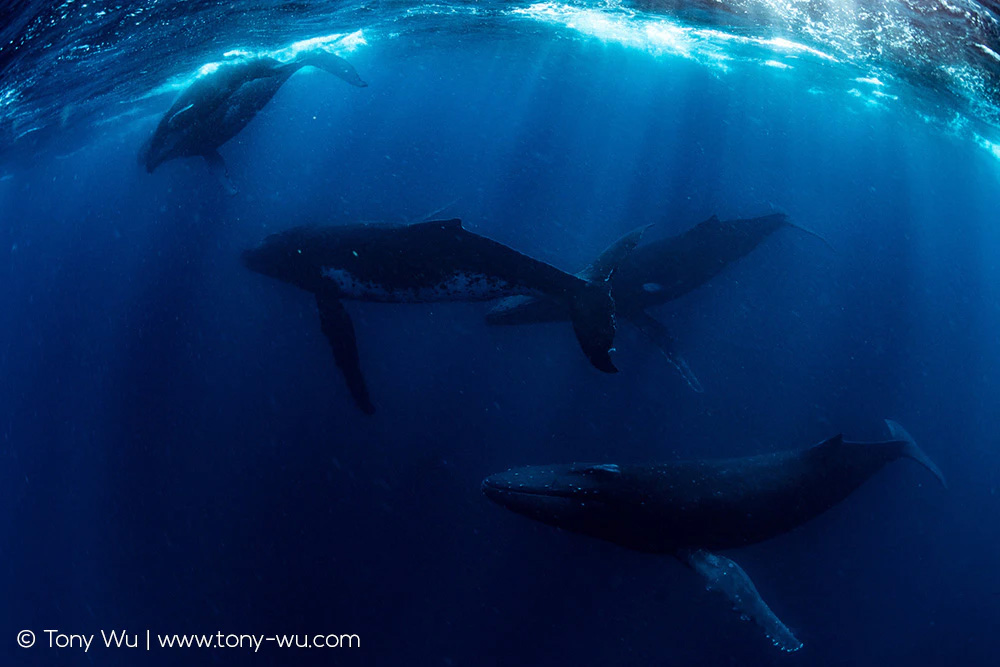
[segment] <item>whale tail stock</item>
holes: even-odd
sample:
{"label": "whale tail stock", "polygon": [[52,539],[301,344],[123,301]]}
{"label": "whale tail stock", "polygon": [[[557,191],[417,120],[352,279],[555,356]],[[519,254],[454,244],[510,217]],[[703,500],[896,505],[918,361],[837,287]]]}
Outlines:
{"label": "whale tail stock", "polygon": [[911,435],[898,423],[887,418],[885,422],[892,438],[900,443],[901,447],[899,454],[900,456],[909,458],[919,463],[930,471],[946,489],[947,484],[942,472],[934,462],[920,449]]}
{"label": "whale tail stock", "polygon": [[638,244],[649,224],[632,231],[617,241],[586,273],[578,278],[579,286],[570,295],[569,301],[572,324],[579,344],[592,365],[606,373],[618,372],[611,359],[610,352],[613,348],[616,326],[615,309],[610,280],[614,272]]}
{"label": "whale tail stock", "polygon": [[367,87],[367,83],[361,78],[355,69],[347,60],[326,51],[319,50],[311,52],[303,53],[291,63],[296,70],[302,67],[311,66],[325,71],[336,76],[351,85],[358,87]]}

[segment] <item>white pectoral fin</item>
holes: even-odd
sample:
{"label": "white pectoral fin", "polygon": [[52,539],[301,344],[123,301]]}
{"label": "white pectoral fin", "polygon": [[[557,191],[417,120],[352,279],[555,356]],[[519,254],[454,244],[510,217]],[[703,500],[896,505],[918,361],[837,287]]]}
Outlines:
{"label": "white pectoral fin", "polygon": [[194,105],[193,103],[187,105],[174,113],[170,117],[167,121],[167,126],[172,129],[177,127],[179,123],[183,122],[185,119],[185,114],[192,115],[194,114],[187,114],[193,109]]}
{"label": "white pectoral fin", "polygon": [[708,589],[721,592],[728,597],[735,610],[745,620],[751,620],[762,628],[773,644],[782,650],[790,652],[800,649],[803,645],[795,636],[787,626],[782,623],[763,600],[749,577],[739,565],[730,559],[704,550],[682,552],[677,556],[704,578]]}

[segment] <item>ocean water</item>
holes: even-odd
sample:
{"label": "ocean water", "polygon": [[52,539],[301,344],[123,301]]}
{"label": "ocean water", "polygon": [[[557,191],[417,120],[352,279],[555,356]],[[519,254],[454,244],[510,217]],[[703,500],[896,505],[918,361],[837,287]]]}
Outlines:
{"label": "ocean water", "polygon": [[[0,646],[9,665],[885,665],[995,664],[1000,457],[994,426],[1000,382],[1000,36],[993,2],[546,2],[231,2],[18,1],[0,7],[0,594]],[[461,217],[466,227],[566,270],[578,271],[624,232],[649,223],[651,240],[679,234],[711,216],[742,219],[778,211],[827,241],[784,228],[702,287],[656,310],[705,389],[694,393],[650,343],[625,323],[618,330],[613,377],[589,367],[566,323],[489,328],[486,304],[349,304],[377,414],[356,410],[334,366],[310,295],[247,271],[239,255],[271,233],[297,225]],[[912,461],[894,462],[831,511],[774,540],[726,552],[750,574],[764,599],[806,646],[782,654],[676,559],[634,552],[526,520],[487,501],[480,480],[512,466],[577,461],[629,463],[747,455],[804,447],[840,432],[857,441],[883,439],[883,417],[902,422],[950,480],[946,491]],[[313,48],[346,57],[369,85],[358,89],[317,70],[300,70],[221,152],[239,193],[228,195],[199,158],[172,160],[148,175],[135,157],[179,92],[221,63],[267,54],[286,59]],[[159,648],[156,637],[167,634],[357,634],[361,648]],[[48,631],[96,636],[91,649],[50,647]],[[100,631],[136,634],[139,648],[105,647]],[[37,634],[31,649],[17,645],[22,629]]]}

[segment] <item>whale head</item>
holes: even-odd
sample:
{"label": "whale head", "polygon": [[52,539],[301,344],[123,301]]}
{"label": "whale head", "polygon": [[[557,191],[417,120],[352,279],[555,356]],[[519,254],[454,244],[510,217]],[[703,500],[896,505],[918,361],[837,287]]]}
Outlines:
{"label": "whale head", "polygon": [[521,467],[490,476],[483,481],[482,489],[487,498],[507,509],[535,520],[569,530],[615,541],[621,526],[621,508],[624,500],[627,504],[630,493],[628,478],[616,464],[575,464]]}
{"label": "whale head", "polygon": [[156,131],[145,140],[140,148],[137,156],[139,165],[151,174],[162,164],[169,160],[187,155],[182,144],[185,137],[181,134],[161,125]]}
{"label": "whale head", "polygon": [[158,166],[163,162],[162,156],[157,154],[154,150],[154,145],[155,135],[151,135],[142,145],[138,153],[137,160],[138,164],[142,167],[149,173],[153,173]]}
{"label": "whale head", "polygon": [[241,258],[244,266],[254,272],[308,289],[316,272],[311,262],[312,252],[312,241],[308,228],[298,227],[270,235],[259,246],[243,251]]}

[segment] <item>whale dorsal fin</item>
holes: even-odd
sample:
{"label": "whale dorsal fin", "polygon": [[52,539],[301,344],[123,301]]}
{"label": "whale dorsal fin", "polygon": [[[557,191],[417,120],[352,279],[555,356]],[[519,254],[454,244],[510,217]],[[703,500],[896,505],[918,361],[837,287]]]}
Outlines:
{"label": "whale dorsal fin", "polygon": [[751,620],[762,629],[775,646],[784,651],[791,652],[799,649],[804,645],[795,636],[788,627],[783,624],[762,599],[755,586],[743,569],[729,558],[701,549],[679,553],[678,557],[704,578],[708,589],[721,592],[727,596],[736,611],[745,620]]}
{"label": "whale dorsal fin", "polygon": [[596,477],[606,479],[615,479],[621,475],[621,470],[617,464],[573,464],[570,468],[570,473]]}
{"label": "whale dorsal fin", "polygon": [[838,434],[820,442],[813,446],[813,449],[828,448],[834,448],[842,446],[844,442],[843,434]]}

